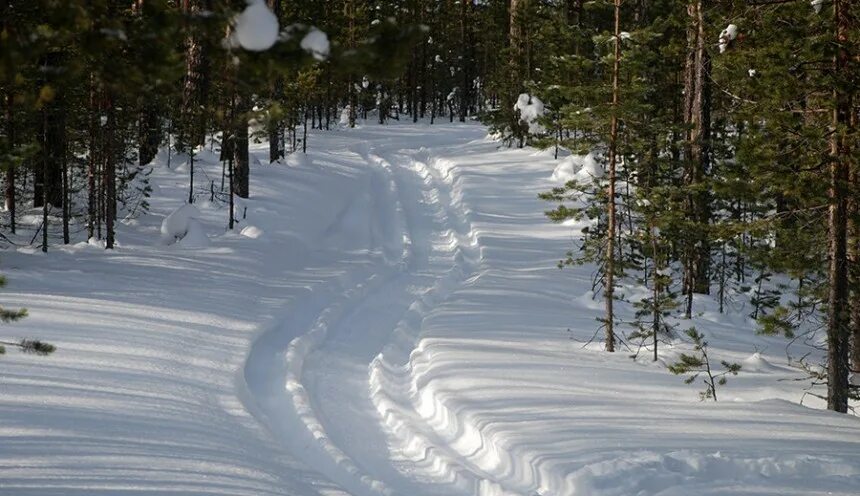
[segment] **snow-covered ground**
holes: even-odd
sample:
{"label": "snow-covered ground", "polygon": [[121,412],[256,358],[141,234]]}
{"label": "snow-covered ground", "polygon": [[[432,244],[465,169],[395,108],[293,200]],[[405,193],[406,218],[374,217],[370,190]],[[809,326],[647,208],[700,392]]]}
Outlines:
{"label": "snow-covered ground", "polygon": [[284,164],[265,164],[265,143],[253,148],[263,164],[252,167],[251,199],[240,203],[237,230],[225,233],[226,209],[202,192],[221,177],[214,153],[201,152],[199,214],[197,238],[166,245],[161,223],[187,196],[187,169],[174,157],[168,170],[161,155],[153,175],[152,212],[119,228],[119,248],[111,253],[85,243],[52,249],[48,257],[28,247],[2,253],[2,269],[10,281],[0,299],[8,307],[27,306],[31,317],[2,329],[4,337],[34,336],[56,344],[59,350],[47,359],[13,353],[0,357],[0,495],[184,494],[399,495],[764,495],[857,494],[860,489],[860,419],[797,405],[805,385],[786,363],[783,339],[756,336],[746,318],[720,316],[707,299],[697,301],[696,327],[711,337],[714,358],[740,362],[745,369],[719,390],[720,402],[699,402],[697,390],[665,370],[683,346],[665,347],[661,362],[632,361],[627,350],[611,355],[582,344],[592,337],[603,305],[589,294],[592,267],[558,270],[554,264],[571,247],[572,228],[547,223],[537,194],[559,183],[555,160],[548,153],[500,148],[478,124],[400,125],[312,133],[308,157],[290,156]]}

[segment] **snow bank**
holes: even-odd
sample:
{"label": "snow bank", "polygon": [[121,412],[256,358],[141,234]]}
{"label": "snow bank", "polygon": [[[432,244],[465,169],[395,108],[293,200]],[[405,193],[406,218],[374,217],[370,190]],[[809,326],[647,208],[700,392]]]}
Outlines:
{"label": "snow bank", "polygon": [[162,241],[166,244],[170,245],[181,241],[184,246],[195,247],[206,246],[210,243],[203,227],[198,220],[201,216],[200,211],[194,206],[190,204],[185,204],[175,210],[163,219],[161,226]]}

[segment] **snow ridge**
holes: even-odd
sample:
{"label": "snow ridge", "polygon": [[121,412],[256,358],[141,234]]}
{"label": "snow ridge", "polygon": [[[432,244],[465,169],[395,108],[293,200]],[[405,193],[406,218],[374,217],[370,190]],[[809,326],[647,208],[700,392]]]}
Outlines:
{"label": "snow ridge", "polygon": [[480,237],[472,226],[469,208],[464,204],[455,164],[449,160],[432,156],[425,148],[412,156],[412,165],[427,183],[434,185],[442,223],[448,227],[435,245],[449,253],[452,264],[450,269],[414,303],[395,329],[396,340],[388,345],[369,365],[371,397],[391,435],[393,454],[429,480],[443,480],[465,494],[496,495],[522,494],[521,487],[509,488],[496,481],[494,469],[501,465],[511,467],[512,460],[501,461],[505,456],[490,439],[485,438],[483,429],[449,410],[443,394],[432,389],[432,378],[425,375],[433,354],[432,343],[421,339],[421,320],[438,304],[446,299],[460,286],[471,284],[480,277],[481,263]]}

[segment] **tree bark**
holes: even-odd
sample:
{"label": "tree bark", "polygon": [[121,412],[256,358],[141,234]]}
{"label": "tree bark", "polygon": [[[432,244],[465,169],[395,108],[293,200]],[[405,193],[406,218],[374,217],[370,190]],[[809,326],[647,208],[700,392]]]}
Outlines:
{"label": "tree bark", "polygon": [[63,202],[62,175],[62,163],[65,153],[65,113],[62,90],[59,85],[55,83],[55,75],[59,69],[62,58],[62,53],[54,51],[47,54],[42,64],[44,79],[39,82],[39,87],[48,86],[53,90],[53,97],[48,101],[43,103],[43,130],[40,137],[41,158],[38,162],[42,169],[39,175],[40,180],[34,181],[34,206],[42,206],[44,201],[55,207],[61,207]]}
{"label": "tree bark", "polygon": [[[16,169],[15,164],[10,162],[5,173],[5,210],[9,212],[11,233],[15,235],[16,229]],[[10,89],[8,90],[5,98],[6,102],[5,117],[6,132],[9,150],[13,150],[15,145],[14,96]]]}
{"label": "tree bark", "polygon": [[685,186],[690,189],[687,194],[686,217],[695,227],[690,234],[685,251],[684,276],[684,292],[688,298],[688,318],[693,293],[709,294],[710,280],[710,245],[705,231],[710,219],[709,195],[700,188],[710,166],[710,89],[709,74],[711,61],[707,49],[704,28],[704,0],[694,0],[688,4],[688,14],[690,21],[687,38],[688,50],[685,68],[685,108],[684,121],[687,127],[685,152]]}
{"label": "tree bark", "polygon": [[511,116],[509,124],[513,139],[522,144],[524,139],[522,135],[518,112],[514,110],[514,106],[521,89],[522,81],[521,72],[522,68],[523,38],[523,32],[520,14],[527,4],[529,0],[511,0],[509,15],[509,45],[511,53],[508,63],[508,70],[509,86],[503,90],[501,102],[504,114]]}
{"label": "tree bark", "polygon": [[460,46],[461,50],[460,55],[461,59],[460,62],[462,73],[462,80],[461,103],[459,111],[459,122],[465,122],[468,111],[471,95],[470,88],[471,84],[469,67],[470,65],[468,58],[469,41],[468,39],[469,7],[472,3],[472,0],[461,0],[460,30]]}
{"label": "tree bark", "polygon": [[621,0],[614,0],[614,51],[612,75],[612,115],[610,123],[610,129],[608,161],[607,219],[607,234],[605,272],[605,284],[604,293],[606,314],[605,319],[605,346],[607,352],[615,352],[614,314],[615,254],[616,212],[615,196],[616,192],[616,174],[618,127],[620,55],[620,8]]}
{"label": "tree bark", "polygon": [[249,108],[247,98],[242,95],[237,94],[235,99],[236,105],[236,116],[234,122],[233,134],[234,138],[232,143],[234,164],[233,167],[235,175],[233,179],[233,192],[238,196],[244,198],[249,198],[249,177],[250,173],[249,168],[249,136],[247,114]]}
{"label": "tree bark", "polygon": [[[834,86],[833,95],[835,105],[832,117],[830,180],[829,196],[830,200],[828,225],[829,283],[827,328],[828,348],[828,377],[827,408],[845,414],[848,407],[849,376],[848,349],[849,325],[849,271],[847,255],[848,201],[847,189],[850,169],[847,130],[850,122],[851,95],[838,84]],[[847,14],[848,0],[834,0],[837,52],[834,59],[834,75],[838,79],[845,76],[849,60],[847,50],[849,26]]]}
{"label": "tree bark", "polygon": [[113,249],[115,244],[115,223],[117,211],[116,179],[115,175],[116,169],[115,159],[116,155],[115,145],[116,139],[116,128],[114,104],[112,96],[109,91],[105,90],[103,111],[106,115],[103,161],[103,190],[105,206],[104,211],[106,234],[106,249]]}
{"label": "tree bark", "polygon": [[[208,96],[209,79],[208,72],[208,55],[202,40],[193,30],[186,40],[186,71],[182,97],[180,139],[177,147],[186,150],[204,144],[206,127],[204,114],[200,107],[206,104]],[[183,10],[186,16],[193,16],[204,10],[211,10],[211,0],[183,0]]]}
{"label": "tree bark", "polygon": [[99,132],[98,125],[98,114],[100,111],[98,91],[94,77],[91,77],[90,86],[90,100],[89,145],[88,143],[89,152],[87,168],[88,203],[87,214],[87,229],[88,239],[94,238],[96,234],[96,229],[98,206],[97,193],[97,177],[100,147],[98,141]]}

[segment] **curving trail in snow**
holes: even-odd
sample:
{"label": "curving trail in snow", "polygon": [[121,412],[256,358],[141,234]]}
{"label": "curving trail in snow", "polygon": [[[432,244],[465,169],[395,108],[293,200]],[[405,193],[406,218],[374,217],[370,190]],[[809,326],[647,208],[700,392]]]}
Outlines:
{"label": "curving trail in snow", "polygon": [[[687,390],[661,368],[579,348],[561,331],[569,326],[576,339],[587,340],[600,307],[588,297],[588,271],[557,272],[553,262],[570,246],[569,228],[546,224],[536,194],[553,186],[554,158],[527,150],[501,150],[476,126],[460,126],[417,138],[410,126],[384,133],[367,130],[376,139],[349,144],[343,152],[359,156],[371,173],[366,202],[348,207],[325,232],[354,232],[361,225],[376,257],[373,263],[340,278],[339,283],[301,305],[300,318],[290,318],[258,339],[247,361],[245,376],[267,424],[294,455],[354,496],[437,495],[487,496],[672,494],[681,487],[707,494],[729,494],[742,488],[760,494],[813,493],[822,487],[837,494],[860,482],[860,468],[849,455],[859,440],[848,418],[827,429],[812,427],[807,412],[780,401],[711,407],[690,401]],[[772,388],[757,398],[762,383],[736,381],[735,403],[786,396]],[[784,429],[776,438],[762,434],[757,426],[768,414],[786,419]],[[817,432],[803,450],[784,450],[810,428]],[[742,355],[749,342],[740,338],[725,353]],[[713,333],[729,333],[733,322],[711,323]],[[729,428],[713,429],[724,416],[739,417]],[[361,220],[356,208],[367,209],[378,222]],[[844,444],[832,443],[846,434],[855,441]],[[682,432],[702,432],[701,440]]]}
{"label": "curving trail in snow", "polygon": [[[377,378],[383,350],[387,355],[412,348],[420,322],[437,299],[444,298],[452,286],[464,284],[479,262],[477,241],[460,206],[452,200],[451,183],[431,163],[428,150],[405,150],[394,144],[375,148],[360,142],[347,150],[360,156],[372,172],[369,184],[372,222],[364,224],[380,257],[371,275],[349,275],[350,282],[333,291],[341,293],[306,313],[317,315],[313,320],[289,319],[260,337],[253,346],[245,368],[246,381],[270,428],[302,458],[352,494],[463,494],[459,483],[447,489],[436,479],[419,480],[409,476],[410,469],[388,456],[389,429],[379,412]],[[351,228],[347,211],[325,231],[336,232]]]}
{"label": "curving trail in snow", "polygon": [[[592,266],[555,268],[581,225],[548,224],[538,193],[601,167],[594,157],[553,158],[551,153],[501,147],[480,124],[376,125],[311,133],[308,155],[292,154],[281,164],[266,164],[266,143],[255,144],[250,199],[239,201],[239,229],[225,232],[225,205],[209,193],[222,174],[217,152],[201,148],[195,157],[197,242],[163,243],[161,225],[188,198],[188,157],[161,155],[153,166],[151,212],[119,224],[119,249],[109,252],[85,241],[53,249],[47,257],[27,245],[2,251],[2,268],[11,283],[2,293],[3,306],[29,308],[30,317],[4,329],[6,337],[35,336],[57,345],[59,351],[46,359],[11,353],[0,359],[0,494],[44,496],[190,495],[393,496],[515,496],[856,495],[860,482],[860,424],[856,418],[797,405],[805,385],[785,360],[783,338],[758,336],[742,311],[724,316],[708,297],[697,298],[694,325],[709,336],[714,358],[743,363],[742,373],[720,389],[720,403],[699,403],[696,389],[665,370],[686,345],[679,342],[663,345],[658,363],[587,347],[603,305],[591,292]],[[619,317],[629,323],[636,309],[627,301],[617,301]],[[617,291],[633,302],[643,289],[625,282]],[[17,241],[24,245],[34,236],[23,227]]]}

